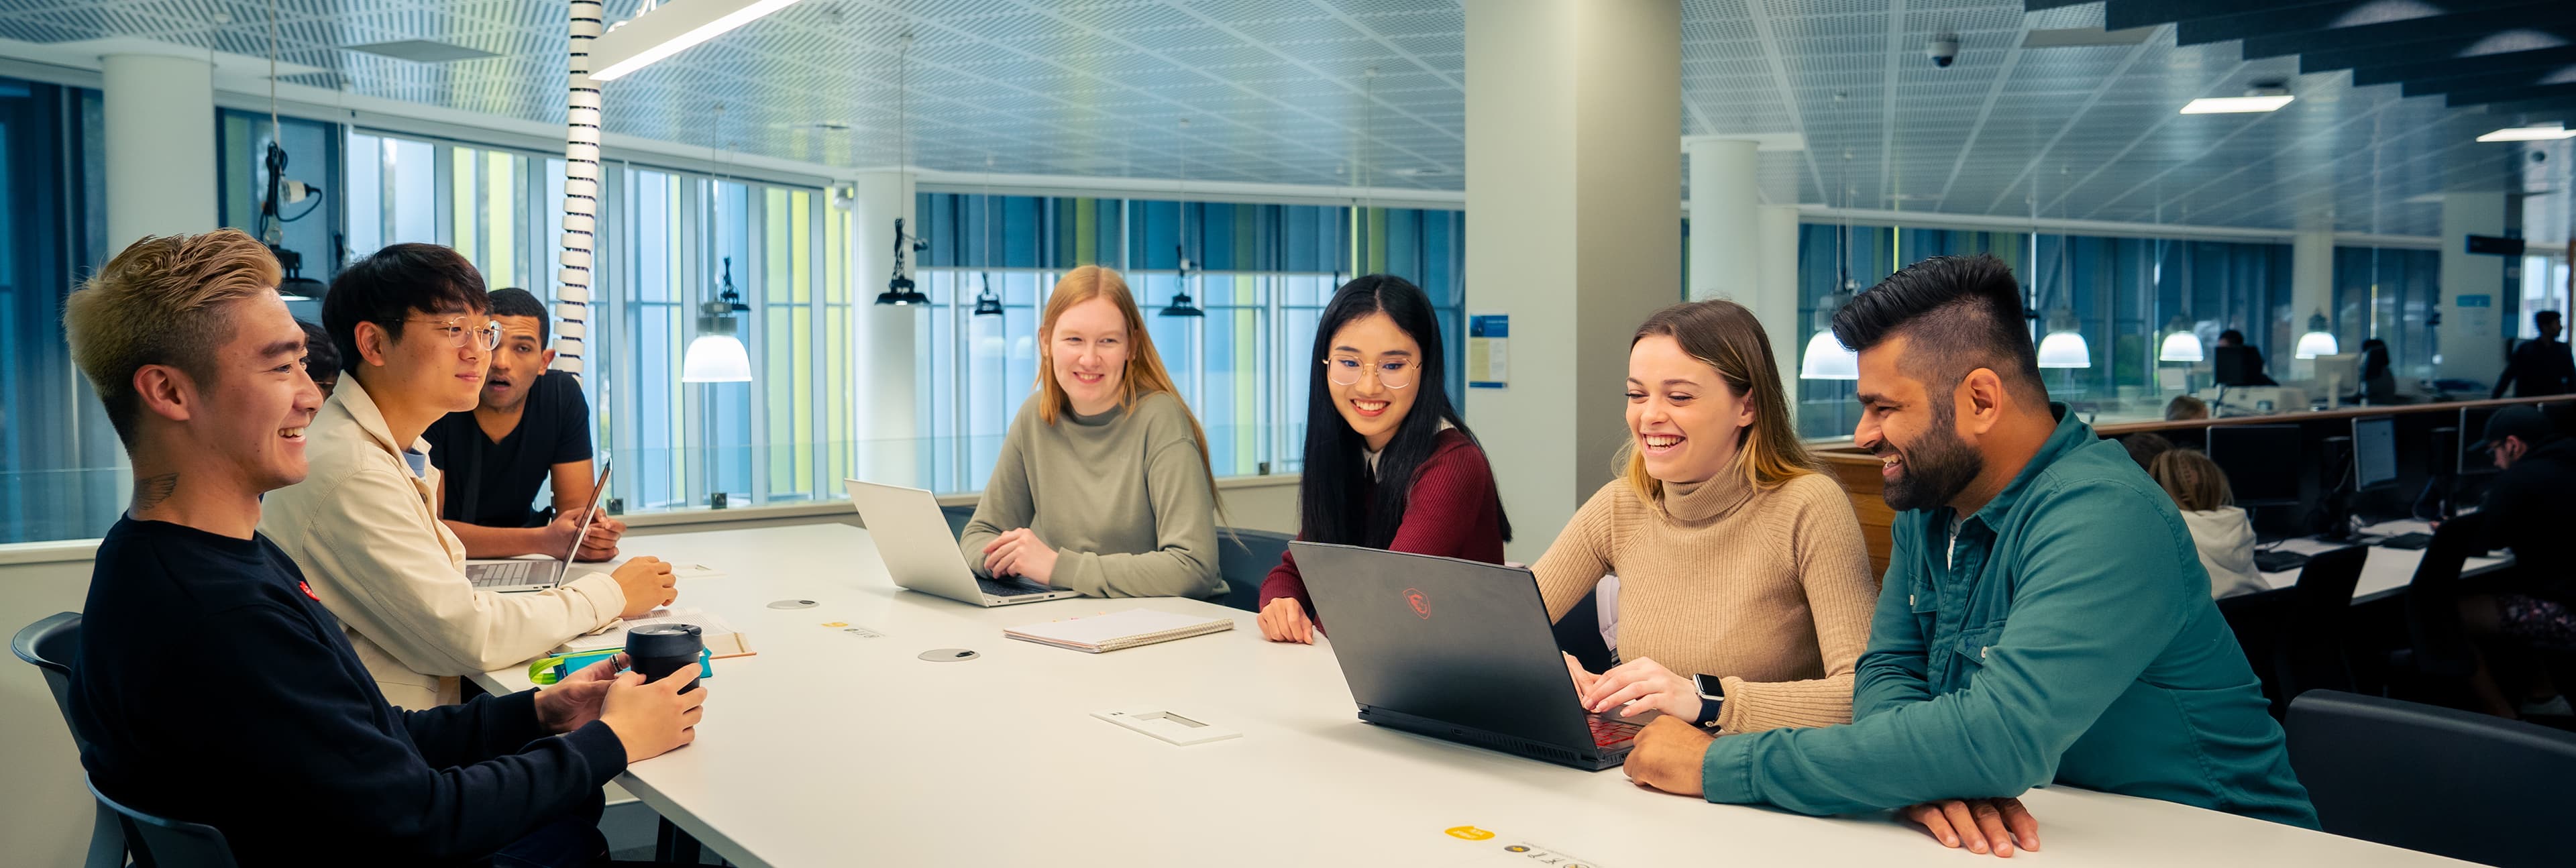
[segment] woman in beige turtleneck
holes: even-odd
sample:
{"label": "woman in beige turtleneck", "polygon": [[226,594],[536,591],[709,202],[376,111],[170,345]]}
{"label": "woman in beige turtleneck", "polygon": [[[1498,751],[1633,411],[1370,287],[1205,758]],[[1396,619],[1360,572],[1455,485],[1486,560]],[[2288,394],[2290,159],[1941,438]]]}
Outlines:
{"label": "woman in beige turtleneck", "polygon": [[[1619,665],[1597,676],[1566,658],[1587,709],[1601,712],[1628,702],[1627,716],[1654,710],[1728,732],[1849,723],[1855,662],[1864,649],[1878,589],[1850,503],[1834,479],[1815,470],[1791,427],[1769,341],[1750,311],[1731,301],[1677,304],[1650,317],[1632,339],[1628,389],[1626,472],[1590,498],[1533,568],[1552,619],[1560,618],[1607,574],[1619,575]],[[1722,685],[1722,698],[1706,700],[1693,684],[1699,673]]]}

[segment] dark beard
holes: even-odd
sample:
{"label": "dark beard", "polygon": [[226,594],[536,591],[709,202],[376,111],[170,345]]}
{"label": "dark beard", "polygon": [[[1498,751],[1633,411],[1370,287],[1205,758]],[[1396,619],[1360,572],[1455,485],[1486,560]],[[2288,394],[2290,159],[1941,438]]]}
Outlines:
{"label": "dark beard", "polygon": [[1894,450],[1901,459],[1900,471],[1896,479],[1885,484],[1882,499],[1894,511],[1927,510],[1946,504],[1967,487],[1983,470],[1983,457],[1957,436],[1953,413],[1946,407],[1937,407],[1932,425],[1926,434],[1913,443],[1900,447],[1890,441],[1878,451]]}

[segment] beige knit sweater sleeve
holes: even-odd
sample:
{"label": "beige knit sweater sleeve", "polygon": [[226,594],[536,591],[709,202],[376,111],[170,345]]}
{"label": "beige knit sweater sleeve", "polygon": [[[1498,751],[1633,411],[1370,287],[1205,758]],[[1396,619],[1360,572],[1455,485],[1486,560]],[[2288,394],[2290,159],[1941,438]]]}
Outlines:
{"label": "beige knit sweater sleeve", "polygon": [[1795,565],[1812,616],[1825,678],[1803,681],[1748,683],[1733,675],[1722,679],[1726,697],[1717,721],[1721,733],[1738,733],[1785,727],[1810,727],[1850,723],[1856,659],[1865,648],[1879,590],[1879,579],[1871,574],[1863,537],[1847,496],[1829,475],[1806,474],[1783,485],[1773,496],[1785,501],[1773,516],[1778,524],[1762,535]]}
{"label": "beige knit sweater sleeve", "polygon": [[1615,480],[1596,492],[1569,520],[1563,530],[1531,568],[1539,585],[1551,624],[1559,620],[1597,586],[1612,568],[1616,522],[1614,514],[1615,501],[1622,495],[1625,483]]}

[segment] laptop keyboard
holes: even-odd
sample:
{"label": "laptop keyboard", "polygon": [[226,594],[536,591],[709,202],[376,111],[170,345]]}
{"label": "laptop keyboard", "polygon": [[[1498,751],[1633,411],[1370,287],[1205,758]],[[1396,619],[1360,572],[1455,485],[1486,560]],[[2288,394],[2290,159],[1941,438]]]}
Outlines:
{"label": "laptop keyboard", "polygon": [[476,565],[476,574],[470,580],[473,585],[479,588],[522,584],[530,576],[536,562],[528,561],[520,561],[512,563]]}
{"label": "laptop keyboard", "polygon": [[1587,717],[1596,747],[1606,750],[1627,746],[1641,730],[1640,725],[1609,720],[1598,717]]}
{"label": "laptop keyboard", "polygon": [[1000,597],[1010,597],[1049,593],[1057,589],[1032,583],[1018,582],[1004,582],[978,576],[977,580],[981,590],[988,595]]}

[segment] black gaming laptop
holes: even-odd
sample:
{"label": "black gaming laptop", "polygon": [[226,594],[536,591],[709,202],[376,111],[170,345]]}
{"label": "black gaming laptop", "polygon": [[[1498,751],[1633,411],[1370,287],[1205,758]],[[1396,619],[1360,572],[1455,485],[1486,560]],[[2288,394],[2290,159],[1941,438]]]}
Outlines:
{"label": "black gaming laptop", "polygon": [[1498,751],[1594,771],[1620,766],[1639,728],[1656,715],[1652,711],[1627,719],[1585,713],[1554,641],[1534,576],[1524,568],[1350,546],[1298,541],[1290,545],[1364,721]]}

